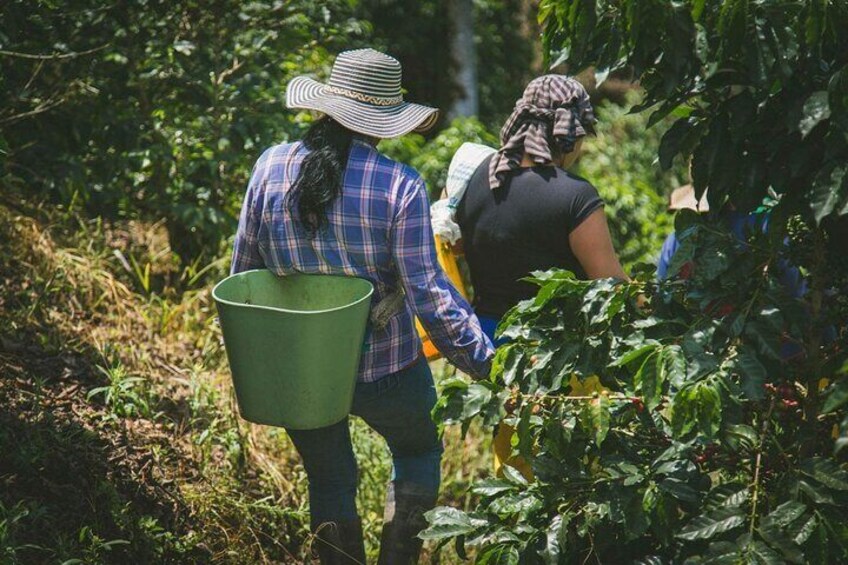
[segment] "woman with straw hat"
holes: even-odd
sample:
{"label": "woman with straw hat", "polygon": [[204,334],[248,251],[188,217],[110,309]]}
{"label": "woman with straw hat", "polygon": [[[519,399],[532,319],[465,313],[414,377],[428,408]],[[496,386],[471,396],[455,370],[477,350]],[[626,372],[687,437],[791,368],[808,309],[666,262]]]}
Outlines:
{"label": "woman with straw hat", "polygon": [[[312,110],[322,113],[300,141],[278,145],[266,150],[256,163],[244,201],[235,242],[232,273],[264,267],[281,276],[298,273],[358,276],[369,280],[375,288],[369,336],[366,340],[352,411],[385,438],[393,459],[393,474],[388,488],[379,564],[416,563],[422,545],[416,534],[426,525],[422,514],[435,504],[439,486],[442,445],[430,415],[437,396],[413,321],[417,316],[441,351],[458,367],[476,378],[488,375],[493,349],[468,303],[457,292],[437,265],[425,185],[417,172],[380,154],[375,148],[376,141],[430,128],[435,122],[438,110],[402,100],[400,64],[394,58],[370,49],[342,52],[335,61],[327,85],[305,77],[294,78],[287,87],[287,107]],[[362,530],[355,503],[357,471],[347,420],[324,429],[287,431],[302,458],[308,479],[312,530],[316,532],[317,552],[322,563],[365,563]]]}

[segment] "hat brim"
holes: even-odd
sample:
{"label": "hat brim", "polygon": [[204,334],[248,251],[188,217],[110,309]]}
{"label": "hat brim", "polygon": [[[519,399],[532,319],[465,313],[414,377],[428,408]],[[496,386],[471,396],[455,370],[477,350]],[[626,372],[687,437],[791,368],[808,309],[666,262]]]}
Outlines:
{"label": "hat brim", "polygon": [[387,139],[401,136],[412,131],[421,132],[428,130],[434,125],[438,117],[438,109],[418,104],[406,102],[390,106],[379,106],[362,102],[329,92],[325,85],[308,77],[296,77],[289,82],[286,93],[286,106],[293,109],[306,109],[318,111],[328,115],[350,130],[369,136]]}

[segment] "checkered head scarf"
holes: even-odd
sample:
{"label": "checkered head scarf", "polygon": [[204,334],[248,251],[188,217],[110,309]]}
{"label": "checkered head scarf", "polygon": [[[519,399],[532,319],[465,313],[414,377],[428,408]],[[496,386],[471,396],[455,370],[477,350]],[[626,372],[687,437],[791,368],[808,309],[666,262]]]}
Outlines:
{"label": "checkered head scarf", "polygon": [[520,168],[524,152],[528,154],[536,164],[547,164],[553,162],[553,155],[563,155],[572,151],[577,140],[594,131],[595,118],[587,90],[576,80],[568,76],[551,74],[538,77],[529,83],[501,131],[501,147],[490,162],[490,185],[493,190],[503,184],[511,172]]}

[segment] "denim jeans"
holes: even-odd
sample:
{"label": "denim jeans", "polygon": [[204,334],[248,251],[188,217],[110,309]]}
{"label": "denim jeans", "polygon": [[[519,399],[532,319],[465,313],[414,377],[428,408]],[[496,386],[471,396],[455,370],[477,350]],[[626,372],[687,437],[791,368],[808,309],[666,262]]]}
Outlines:
{"label": "denim jeans", "polygon": [[[352,413],[360,417],[386,440],[393,459],[392,481],[409,483],[434,494],[438,492],[440,481],[440,463],[443,447],[430,413],[436,401],[436,394],[432,374],[424,357],[407,368],[376,381],[356,384]],[[346,419],[329,427],[312,430],[287,430],[303,461],[309,482],[310,512],[313,527],[325,522],[340,522],[354,520],[358,517],[355,501],[357,482],[357,465],[352,447],[348,423]]]}

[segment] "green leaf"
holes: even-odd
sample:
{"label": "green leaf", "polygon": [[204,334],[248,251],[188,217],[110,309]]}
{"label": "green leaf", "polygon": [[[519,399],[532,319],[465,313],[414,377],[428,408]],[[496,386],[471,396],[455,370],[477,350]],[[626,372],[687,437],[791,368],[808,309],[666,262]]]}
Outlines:
{"label": "green leaf", "polygon": [[688,118],[682,118],[678,120],[666,131],[661,140],[658,152],[660,165],[665,170],[671,169],[674,157],[680,152],[683,141],[689,133],[692,128],[692,124]]}
{"label": "green leaf", "polygon": [[622,367],[640,359],[646,355],[656,350],[661,345],[654,340],[650,340],[641,346],[630,350],[625,354],[614,361],[609,365],[612,367]]}
{"label": "green leaf", "polygon": [[430,526],[417,536],[424,540],[436,540],[470,534],[478,528],[487,524],[487,521],[477,518],[473,518],[463,511],[450,507],[440,506],[429,511],[424,515]]}
{"label": "green leaf", "polygon": [[684,436],[696,427],[708,438],[714,437],[719,431],[722,418],[722,407],[721,396],[716,381],[711,378],[696,383],[678,392],[672,399],[672,428],[678,436]]}
{"label": "green leaf", "polygon": [[507,348],[504,361],[503,362],[503,381],[506,386],[510,386],[515,380],[521,376],[525,365],[525,355],[519,352],[518,348],[514,346]]}
{"label": "green leaf", "polygon": [[662,399],[663,386],[666,378],[663,350],[659,349],[656,353],[651,354],[645,361],[636,376],[636,381],[640,383],[645,405],[650,411],[657,407]]}
{"label": "green leaf", "polygon": [[775,525],[780,528],[784,528],[797,519],[802,516],[807,509],[806,505],[796,501],[790,500],[779,505],[775,510],[768,514],[765,518]]}
{"label": "green leaf", "polygon": [[542,506],[542,501],[530,491],[510,493],[494,499],[487,509],[489,513],[496,515],[502,520],[509,519],[516,516],[520,519],[523,519],[539,510]]}
{"label": "green leaf", "polygon": [[600,447],[609,432],[610,424],[610,402],[606,395],[601,394],[596,398],[591,400],[588,404],[590,419],[596,445]]}
{"label": "green leaf", "polygon": [[798,128],[802,135],[802,137],[806,137],[818,124],[830,117],[830,110],[827,91],[818,91],[811,94],[804,103],[803,110],[803,115],[799,123]]}
{"label": "green leaf", "polygon": [[659,487],[664,491],[670,494],[675,498],[683,502],[690,504],[697,504],[700,498],[698,491],[688,484],[678,479],[672,478],[666,478],[659,483]]}
{"label": "green leaf", "polygon": [[823,486],[814,482],[803,480],[798,480],[795,486],[798,492],[806,495],[815,505],[834,505],[835,501],[829,491]]}
{"label": "green leaf", "polygon": [[545,546],[541,552],[544,563],[548,565],[558,565],[560,562],[561,550],[563,547],[565,539],[563,533],[563,520],[561,515],[557,515],[552,520],[547,530],[546,535]]}
{"label": "green leaf", "polygon": [[675,388],[681,388],[687,376],[687,361],[682,349],[679,345],[671,345],[664,348],[665,371],[670,385]]}
{"label": "green leaf", "polygon": [[483,496],[494,496],[515,489],[515,484],[501,479],[487,479],[474,483],[471,489],[473,493]]}
{"label": "green leaf", "polygon": [[480,552],[475,562],[475,565],[518,565],[520,556],[517,547],[513,544],[498,544],[488,547]]}
{"label": "green leaf", "polygon": [[645,556],[638,559],[633,562],[633,565],[664,565],[665,561],[661,557],[654,555],[648,555],[650,556]]}
{"label": "green leaf", "polygon": [[844,130],[848,130],[848,66],[843,66],[841,70],[833,75],[828,85],[829,95],[829,104],[832,114],[832,119],[840,124]]}
{"label": "green leaf", "polygon": [[751,426],[744,424],[737,424],[728,426],[725,440],[730,448],[735,451],[747,452],[751,452],[757,444],[757,433]]}
{"label": "green leaf", "polygon": [[834,163],[827,167],[823,168],[815,179],[810,197],[810,203],[816,222],[820,224],[823,219],[836,211],[841,215],[848,213],[846,209],[846,200],[848,200],[848,182],[846,182],[846,173],[848,173],[848,165],[844,164],[838,165]]}
{"label": "green leaf", "polygon": [[765,367],[753,353],[747,352],[742,352],[736,357],[734,365],[739,375],[741,387],[747,398],[753,401],[761,401],[764,397],[764,385],[767,377],[767,373]]}
{"label": "green leaf", "polygon": [[806,519],[799,521],[798,526],[791,534],[793,535],[793,541],[798,545],[803,545],[811,536],[815,530],[818,524],[818,520],[816,514],[812,513]]}
{"label": "green leaf", "polygon": [[831,524],[827,524],[823,519],[818,522],[817,526],[811,536],[811,538],[805,545],[807,559],[809,564],[820,564],[831,563],[831,547],[830,532],[832,531]]}
{"label": "green leaf", "polygon": [[533,448],[535,444],[535,438],[532,432],[531,422],[534,405],[530,403],[525,403],[521,408],[519,421],[514,434],[513,439],[518,441],[517,445],[520,455],[526,459],[530,459],[533,454]]}
{"label": "green leaf", "polygon": [[842,491],[848,491],[848,473],[841,466],[831,459],[818,457],[803,462],[800,468],[803,473],[813,478],[824,485],[832,489]]}
{"label": "green leaf", "polygon": [[746,546],[746,552],[753,558],[752,562],[764,565],[782,565],[785,563],[781,556],[769,548],[764,542],[758,541],[753,541]]}
{"label": "green leaf", "polygon": [[824,391],[825,400],[823,404],[821,412],[825,414],[838,410],[848,402],[848,379],[844,378],[840,378]]}
{"label": "green leaf", "polygon": [[528,483],[527,479],[517,470],[513,467],[509,465],[503,465],[502,470],[503,474],[506,480],[510,483],[517,486],[526,486]]}
{"label": "green leaf", "polygon": [[722,507],[735,508],[740,508],[749,499],[749,490],[747,486],[740,483],[727,483],[713,488],[708,494],[704,506],[706,510],[711,511]]}
{"label": "green leaf", "polygon": [[179,40],[173,43],[173,47],[174,51],[186,56],[190,56],[196,49],[196,45],[190,41],[184,40]]}
{"label": "green leaf", "polygon": [[706,0],[694,0],[692,3],[692,19],[696,22],[700,21],[702,15],[705,7]]}
{"label": "green leaf", "polygon": [[704,515],[698,517],[689,522],[677,535],[678,538],[689,540],[703,540],[712,538],[716,535],[733,529],[742,525],[745,521],[745,514],[738,508],[721,507]]}
{"label": "green leaf", "polygon": [[724,541],[710,543],[704,560],[696,563],[707,565],[739,565],[740,559],[741,548],[735,543]]}
{"label": "green leaf", "polygon": [[461,417],[466,420],[479,414],[483,409],[485,405],[491,401],[493,396],[492,391],[482,383],[476,382],[469,385],[468,389],[463,396],[464,403]]}

